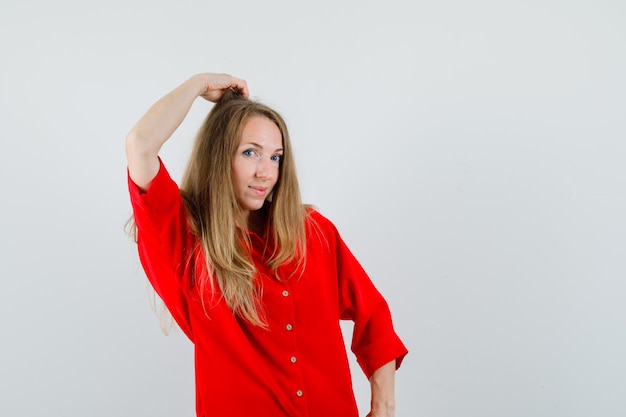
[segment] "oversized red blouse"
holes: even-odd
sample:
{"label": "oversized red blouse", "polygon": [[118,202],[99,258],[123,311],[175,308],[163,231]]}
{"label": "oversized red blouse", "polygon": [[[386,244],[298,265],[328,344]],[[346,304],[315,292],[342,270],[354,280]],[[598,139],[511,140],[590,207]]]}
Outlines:
{"label": "oversized red blouse", "polygon": [[258,272],[257,281],[262,287],[262,305],[268,327],[264,329],[250,324],[234,315],[219,294],[202,303],[198,289],[192,286],[192,268],[205,268],[204,259],[199,251],[189,260],[197,238],[190,232],[183,202],[177,185],[162,164],[160,170],[147,191],[143,192],[128,178],[128,184],[137,227],[139,256],[148,278],[180,327],[194,344],[197,417],[356,417],[358,413],[353,393],[348,360],[339,323],[340,319],[354,320],[354,327],[351,348],[367,378],[382,365],[395,359],[397,368],[408,351],[394,331],[388,305],[342,240],[333,224],[319,213],[311,210],[307,220],[307,259],[303,274],[289,279],[291,269],[287,266],[279,268],[278,273],[283,280],[275,279],[266,264],[269,255],[264,242],[258,235],[250,234],[252,244],[251,255]]}

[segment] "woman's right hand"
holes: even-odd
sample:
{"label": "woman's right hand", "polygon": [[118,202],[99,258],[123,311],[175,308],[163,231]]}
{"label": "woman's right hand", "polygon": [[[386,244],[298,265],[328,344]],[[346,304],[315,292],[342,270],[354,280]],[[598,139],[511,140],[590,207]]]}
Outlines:
{"label": "woman's right hand", "polygon": [[206,73],[194,75],[194,78],[198,78],[198,82],[202,86],[201,93],[198,95],[211,102],[217,102],[228,89],[233,89],[239,92],[243,96],[247,98],[249,95],[247,84],[245,80],[234,77],[228,74]]}

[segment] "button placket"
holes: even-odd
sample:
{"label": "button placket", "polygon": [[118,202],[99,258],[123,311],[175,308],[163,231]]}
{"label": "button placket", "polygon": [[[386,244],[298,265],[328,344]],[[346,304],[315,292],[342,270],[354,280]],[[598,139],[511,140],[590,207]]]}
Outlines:
{"label": "button placket", "polygon": [[[293,330],[293,326],[291,323],[287,323],[284,328],[288,331],[292,331]],[[282,293],[281,293],[283,297],[287,298],[290,294],[288,290],[287,289],[283,289]]]}
{"label": "button placket", "polygon": [[[297,355],[298,351],[295,345],[292,355],[288,357],[289,362],[293,367],[291,372],[295,372],[294,377],[295,387],[294,385],[296,399],[297,398],[303,397],[304,393],[302,389],[300,389],[302,381],[301,368],[295,365],[298,361]],[[287,288],[283,287],[280,293],[282,297],[291,307],[292,314],[288,317],[285,317],[287,321],[284,326],[285,331],[291,333],[291,337],[296,337],[293,321],[295,316],[293,315],[294,311],[292,292]]]}

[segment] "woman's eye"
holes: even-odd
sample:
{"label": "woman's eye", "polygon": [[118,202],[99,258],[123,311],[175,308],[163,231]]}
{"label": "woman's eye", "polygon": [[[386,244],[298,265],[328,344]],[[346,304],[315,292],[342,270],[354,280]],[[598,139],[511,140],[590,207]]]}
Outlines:
{"label": "woman's eye", "polygon": [[256,154],[254,150],[250,149],[243,151],[243,155],[247,157],[254,157]]}
{"label": "woman's eye", "polygon": [[273,155],[271,158],[271,160],[276,162],[280,162],[282,158],[282,155]]}

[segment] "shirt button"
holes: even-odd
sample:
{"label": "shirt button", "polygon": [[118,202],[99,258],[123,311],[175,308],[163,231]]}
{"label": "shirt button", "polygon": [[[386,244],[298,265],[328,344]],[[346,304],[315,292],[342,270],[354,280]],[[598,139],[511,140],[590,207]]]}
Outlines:
{"label": "shirt button", "polygon": [[292,356],[290,359],[291,363],[296,363],[297,360],[295,356]]}
{"label": "shirt button", "polygon": [[282,293],[283,296],[285,297],[289,296],[289,292],[286,290],[285,289]]}
{"label": "shirt button", "polygon": [[286,326],[286,330],[291,331],[293,328],[294,327],[290,324],[287,324]]}
{"label": "shirt button", "polygon": [[302,390],[298,390],[297,389],[296,394],[298,397],[302,397],[303,395],[303,394]]}

